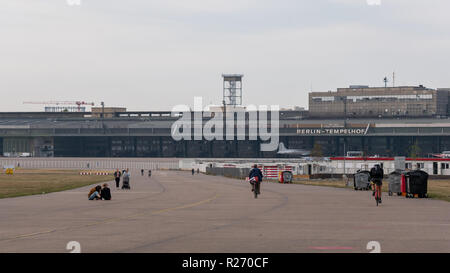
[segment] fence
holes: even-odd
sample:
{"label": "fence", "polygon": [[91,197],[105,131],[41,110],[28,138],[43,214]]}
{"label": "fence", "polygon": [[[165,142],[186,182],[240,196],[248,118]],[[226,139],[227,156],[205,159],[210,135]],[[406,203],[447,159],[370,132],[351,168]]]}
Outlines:
{"label": "fence", "polygon": [[126,168],[133,169],[146,169],[156,170],[158,169],[179,170],[179,159],[159,158],[150,158],[152,159],[142,158],[137,159],[135,158],[0,158],[0,166],[2,167],[11,165],[17,167],[31,169],[66,169],[89,170],[113,170],[117,168],[121,170]]}

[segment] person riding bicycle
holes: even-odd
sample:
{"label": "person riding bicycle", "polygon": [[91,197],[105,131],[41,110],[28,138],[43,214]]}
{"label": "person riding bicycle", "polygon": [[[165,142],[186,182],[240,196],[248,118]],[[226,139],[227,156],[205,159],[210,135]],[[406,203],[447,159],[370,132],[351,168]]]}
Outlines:
{"label": "person riding bicycle", "polygon": [[260,194],[260,184],[262,181],[263,175],[261,171],[257,166],[257,164],[254,164],[252,169],[250,170],[249,177],[249,181],[252,186],[252,192],[253,190],[253,183],[257,183],[255,185],[255,188],[258,194]]}
{"label": "person riding bicycle", "polygon": [[375,189],[374,194],[376,190],[378,190],[379,196],[378,195],[379,203],[381,203],[382,184],[382,180],[384,176],[384,174],[383,170],[379,164],[375,164],[375,165],[370,171],[370,177],[372,182],[374,183]]}

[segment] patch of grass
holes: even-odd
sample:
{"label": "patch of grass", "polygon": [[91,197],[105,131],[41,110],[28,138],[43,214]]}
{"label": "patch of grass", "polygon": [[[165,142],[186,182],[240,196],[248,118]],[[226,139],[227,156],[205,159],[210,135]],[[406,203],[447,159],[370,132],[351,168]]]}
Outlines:
{"label": "patch of grass", "polygon": [[30,195],[47,193],[67,190],[94,184],[111,181],[113,180],[113,176],[98,176],[94,175],[90,176],[81,176],[77,170],[41,170],[21,169],[17,169],[13,175],[6,175],[3,171],[0,175],[0,198],[16,197]]}
{"label": "patch of grass", "polygon": [[448,201],[450,202],[450,180],[428,180],[428,196],[431,198]]}
{"label": "patch of grass", "polygon": [[347,188],[346,183],[344,180],[332,179],[321,179],[319,180],[300,180],[292,182],[295,184],[299,184],[317,186],[323,186],[339,188]]}
{"label": "patch of grass", "polygon": [[[428,182],[428,194],[429,198],[437,199],[446,201],[450,201],[450,180],[433,180],[429,179]],[[295,184],[311,185],[318,186],[324,186],[340,188],[349,188],[353,189],[353,187],[347,187],[345,180],[327,179],[322,179],[318,180],[300,180],[292,182]],[[383,184],[383,192],[388,192],[388,181],[384,179]]]}

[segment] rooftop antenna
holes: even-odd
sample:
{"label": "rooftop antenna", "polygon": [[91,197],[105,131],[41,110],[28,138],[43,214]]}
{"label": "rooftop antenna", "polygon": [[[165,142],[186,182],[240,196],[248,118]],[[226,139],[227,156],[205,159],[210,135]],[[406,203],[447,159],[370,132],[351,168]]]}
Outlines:
{"label": "rooftop antenna", "polygon": [[387,85],[388,81],[387,77],[384,77],[385,88],[387,88]]}
{"label": "rooftop antenna", "polygon": [[395,87],[395,70],[393,73],[393,87]]}

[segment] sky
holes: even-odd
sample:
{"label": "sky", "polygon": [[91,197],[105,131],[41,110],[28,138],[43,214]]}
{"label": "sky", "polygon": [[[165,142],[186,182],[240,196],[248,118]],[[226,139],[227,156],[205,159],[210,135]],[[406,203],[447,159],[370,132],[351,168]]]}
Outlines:
{"label": "sky", "polygon": [[222,73],[243,73],[243,104],[308,107],[308,92],[333,90],[351,85],[384,86],[383,79],[386,75],[392,85],[392,72],[396,74],[396,85],[423,85],[433,88],[450,87],[450,1],[445,0],[177,0],[0,0],[0,111],[41,111],[45,105],[22,104],[26,101],[93,101],[98,107],[103,100],[106,107],[123,106],[129,110],[140,111],[170,110],[178,104],[193,106],[195,97],[202,97],[204,104],[220,104],[222,100]]}

